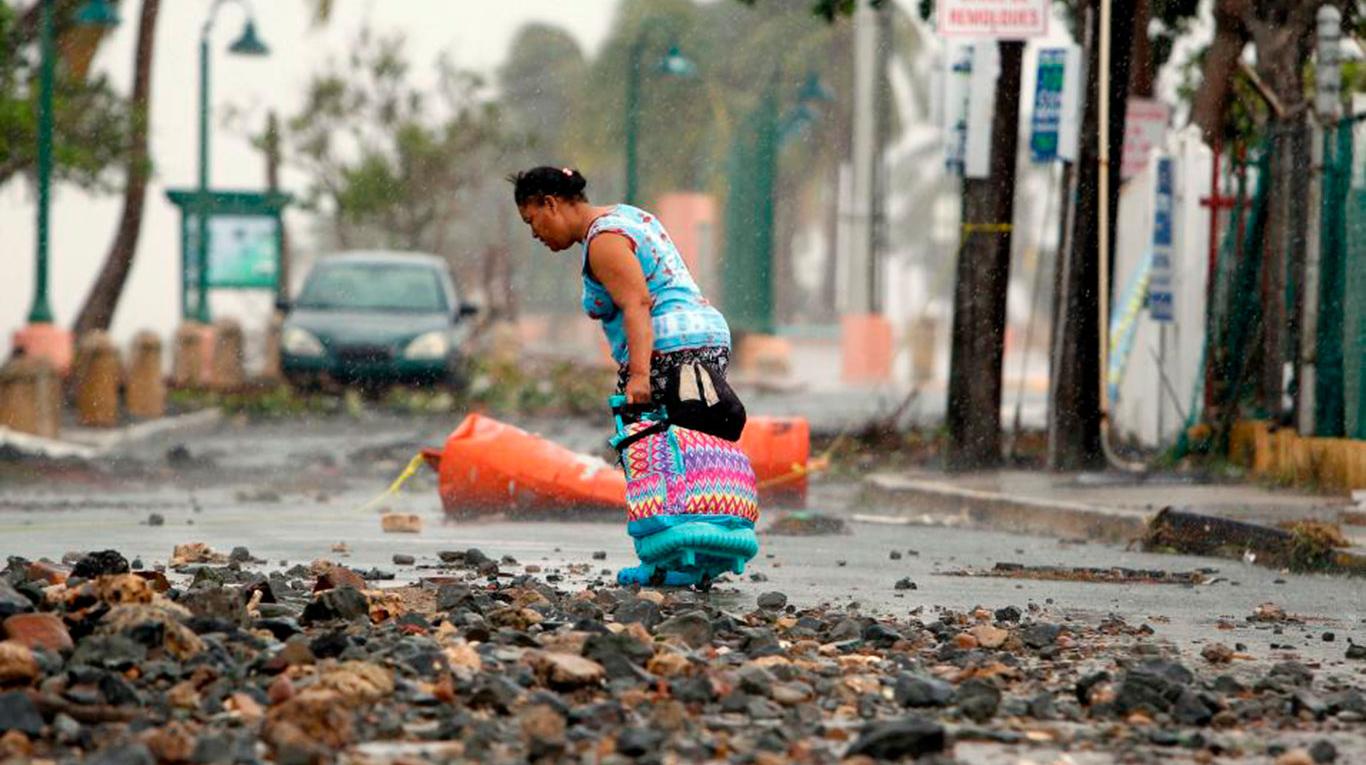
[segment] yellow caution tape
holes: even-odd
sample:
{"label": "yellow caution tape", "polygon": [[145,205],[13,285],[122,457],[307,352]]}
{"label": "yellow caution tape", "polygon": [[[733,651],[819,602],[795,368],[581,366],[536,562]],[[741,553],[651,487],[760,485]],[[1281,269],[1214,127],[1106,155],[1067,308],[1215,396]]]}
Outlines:
{"label": "yellow caution tape", "polygon": [[420,452],[411,459],[407,465],[383,493],[358,508],[355,512],[365,512],[397,493],[406,482],[414,476],[425,461],[424,455]]}

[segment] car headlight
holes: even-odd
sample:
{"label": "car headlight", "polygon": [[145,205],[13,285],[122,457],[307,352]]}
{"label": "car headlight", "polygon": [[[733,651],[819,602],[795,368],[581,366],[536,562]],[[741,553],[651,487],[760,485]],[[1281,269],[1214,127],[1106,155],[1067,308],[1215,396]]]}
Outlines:
{"label": "car headlight", "polygon": [[296,327],[290,327],[284,331],[281,342],[283,350],[290,355],[315,357],[324,355],[324,347],[315,335],[303,329]]}
{"label": "car headlight", "polygon": [[440,359],[448,355],[449,345],[445,331],[432,331],[417,337],[408,344],[403,353],[404,358],[412,360]]}

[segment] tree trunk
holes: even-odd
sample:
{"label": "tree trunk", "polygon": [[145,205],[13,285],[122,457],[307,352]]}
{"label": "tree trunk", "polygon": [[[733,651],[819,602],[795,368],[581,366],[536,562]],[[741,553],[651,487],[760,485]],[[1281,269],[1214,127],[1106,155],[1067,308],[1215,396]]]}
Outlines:
{"label": "tree trunk", "polygon": [[1135,0],[1133,48],[1131,59],[1130,94],[1135,97],[1150,98],[1154,95],[1156,75],[1156,66],[1148,30],[1151,19],[1152,0]]}
{"label": "tree trunk", "polygon": [[96,329],[107,330],[112,321],[137,249],[150,170],[148,150],[148,128],[151,111],[151,81],[156,25],[160,0],[143,0],[139,17],[138,35],[134,60],[134,79],[132,95],[132,127],[122,214],[116,234],[101,270],[79,314],[74,328],[77,335]]}
{"label": "tree trunk", "polygon": [[1012,240],[1010,229],[996,231],[996,227],[1013,223],[1023,42],[1000,42],[1001,67],[996,89],[992,133],[992,154],[988,179],[963,179],[963,227],[955,288],[950,373],[946,421],[949,431],[947,457],[949,469],[974,469],[999,465],[1002,457],[1000,418],[1007,294]]}
{"label": "tree trunk", "polygon": [[1206,54],[1201,74],[1201,83],[1193,98],[1191,122],[1201,128],[1204,142],[1210,146],[1219,146],[1222,142],[1224,120],[1232,94],[1232,87],[1240,56],[1248,41],[1248,34],[1241,18],[1247,10],[1248,0],[1216,0],[1214,12],[1216,25],[1214,38]]}
{"label": "tree trunk", "polygon": [[1296,176],[1304,172],[1297,161],[1305,98],[1301,77],[1302,36],[1309,32],[1309,24],[1300,29],[1293,23],[1276,24],[1257,19],[1253,34],[1257,49],[1259,76],[1275,95],[1285,112],[1275,116],[1271,123],[1272,140],[1267,221],[1263,241],[1261,296],[1263,309],[1262,354],[1256,389],[1257,404],[1265,414],[1276,417],[1283,413],[1284,364],[1292,359],[1290,335],[1297,323],[1292,321],[1287,300],[1287,287],[1295,266],[1297,244],[1302,248],[1307,222],[1305,206],[1295,203],[1294,196],[1299,184]]}
{"label": "tree trunk", "polygon": [[[1106,465],[1101,443],[1101,418],[1098,301],[1098,254],[1101,235],[1113,243],[1120,186],[1119,162],[1122,156],[1134,15],[1134,0],[1116,0],[1112,12],[1111,39],[1109,150],[1110,164],[1108,196],[1110,213],[1108,231],[1099,231],[1097,205],[1099,197],[1099,9],[1096,0],[1084,3],[1081,12],[1090,15],[1087,56],[1085,102],[1078,162],[1073,170],[1077,175],[1077,194],[1075,198],[1069,253],[1057,261],[1065,271],[1057,278],[1066,299],[1059,298],[1052,348],[1052,389],[1048,418],[1050,441],[1048,466],[1057,470],[1101,469]],[[1113,265],[1114,250],[1111,246],[1108,257]]]}
{"label": "tree trunk", "polygon": [[[267,187],[269,192],[278,192],[280,188],[279,172],[282,161],[281,136],[278,119],[275,111],[271,110],[268,114],[263,142]],[[282,299],[288,300],[290,293],[290,243],[287,229],[284,225],[282,214],[280,223],[281,227],[280,238],[281,244],[277,276],[277,295]]]}

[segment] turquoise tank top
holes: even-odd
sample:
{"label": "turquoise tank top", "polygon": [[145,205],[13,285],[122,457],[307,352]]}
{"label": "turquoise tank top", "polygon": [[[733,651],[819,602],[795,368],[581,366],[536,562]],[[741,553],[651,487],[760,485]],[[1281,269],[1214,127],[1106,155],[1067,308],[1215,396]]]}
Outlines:
{"label": "turquoise tank top", "polygon": [[704,298],[688,270],[681,255],[656,216],[635,207],[620,203],[593,221],[584,240],[582,269],[583,285],[582,306],[589,317],[600,321],[615,360],[620,364],[628,363],[628,350],[623,315],[605,287],[592,276],[588,258],[589,247],[594,237],[604,233],[615,233],[627,238],[642,269],[652,301],[651,312],[655,354],[704,347],[730,347],[731,339],[729,328],[722,314]]}

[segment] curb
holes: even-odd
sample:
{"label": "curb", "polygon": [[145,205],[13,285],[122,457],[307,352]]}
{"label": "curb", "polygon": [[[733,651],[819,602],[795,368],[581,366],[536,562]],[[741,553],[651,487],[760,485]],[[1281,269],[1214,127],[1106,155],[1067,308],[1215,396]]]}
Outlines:
{"label": "curb", "polygon": [[859,500],[866,506],[875,504],[905,513],[905,521],[894,517],[860,516],[857,520],[865,522],[913,522],[913,516],[928,522],[1024,534],[1070,538],[1121,544],[1143,537],[1147,529],[1148,513],[1063,501],[1045,501],[962,488],[941,482],[910,479],[898,475],[874,474],[864,480]]}
{"label": "curb", "polygon": [[49,439],[0,427],[0,447],[7,447],[18,452],[21,456],[56,459],[70,458],[88,460],[106,456],[117,448],[156,437],[171,434],[181,434],[216,425],[223,420],[223,412],[216,407],[178,416],[158,419],[109,430],[80,429],[75,436],[64,439]]}

